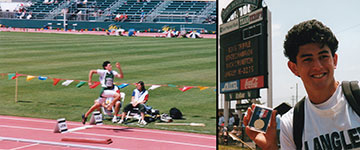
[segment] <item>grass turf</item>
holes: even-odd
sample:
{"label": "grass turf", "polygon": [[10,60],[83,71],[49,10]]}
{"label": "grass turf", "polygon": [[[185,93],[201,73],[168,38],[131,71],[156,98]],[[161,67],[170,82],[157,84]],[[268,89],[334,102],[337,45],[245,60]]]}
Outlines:
{"label": "grass turf", "polygon": [[[184,92],[174,87],[162,87],[149,91],[149,100],[147,104],[157,109],[162,113],[169,113],[170,108],[175,107],[179,108],[184,115],[185,120],[175,120],[175,122],[183,123],[188,122],[205,123],[207,127],[171,126],[156,126],[152,122],[145,127],[150,128],[191,132],[211,134],[216,135],[216,93],[214,89],[216,85],[216,39],[178,39],[143,37],[118,37],[112,36],[35,33],[0,32],[0,73],[16,73],[64,79],[81,80],[87,80],[90,69],[100,69],[103,61],[108,60],[112,62],[114,70],[118,71],[115,66],[115,62],[120,62],[124,73],[124,79],[115,79],[115,83],[134,83],[141,80],[148,84],[167,84],[193,86],[203,86],[211,88],[200,91],[197,87]],[[49,79],[44,81],[36,79],[27,82],[25,77],[18,77],[18,102],[14,103],[15,87],[15,80],[8,80],[8,76],[4,75],[0,77],[0,115],[7,115],[54,119],[63,118],[67,120],[80,122],[81,114],[85,113],[99,95],[100,87],[91,90],[85,85],[80,88],[76,88],[77,81],[66,87],[61,85],[62,80],[57,86],[52,85],[53,81]],[[129,103],[134,85],[130,85],[120,91],[126,93],[125,104]],[[93,81],[98,81],[98,75],[93,75]],[[112,124],[109,120],[104,124]]]}

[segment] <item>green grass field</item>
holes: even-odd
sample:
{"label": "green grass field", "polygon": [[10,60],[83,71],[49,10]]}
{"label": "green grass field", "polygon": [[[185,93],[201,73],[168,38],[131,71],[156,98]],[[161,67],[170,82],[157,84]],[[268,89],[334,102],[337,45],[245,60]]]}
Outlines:
{"label": "green grass field", "polygon": [[[89,35],[80,35],[37,33],[26,33],[0,32],[0,73],[16,73],[64,79],[81,80],[88,80],[88,74],[90,69],[100,69],[103,61],[108,60],[112,62],[114,70],[118,71],[115,67],[115,62],[120,62],[124,73],[124,79],[114,79],[118,83],[134,83],[141,80],[148,84],[171,84],[181,86],[203,86],[211,88],[200,91],[197,87],[184,92],[174,87],[162,87],[149,91],[149,100],[147,104],[157,109],[162,113],[169,113],[169,108],[178,107],[184,115],[185,120],[175,120],[175,122],[183,123],[187,122],[205,123],[207,127],[173,126],[155,126],[153,122],[144,127],[149,128],[211,134],[216,135],[216,94],[214,90],[216,85],[216,39],[177,39],[142,37],[124,37]],[[8,76],[4,75],[0,77],[0,115],[6,115],[53,119],[65,118],[69,121],[81,121],[81,114],[85,113],[99,95],[100,86],[92,90],[86,85],[78,89],[75,82],[66,87],[61,85],[64,80],[60,81],[57,86],[52,85],[53,81],[49,79],[44,81],[36,79],[27,82],[25,77],[18,77],[18,103],[14,102],[15,92],[15,80],[8,80]],[[126,95],[125,104],[129,103],[134,85],[130,85],[122,90]],[[98,75],[93,75],[93,81],[98,81]],[[106,120],[104,124],[113,124]]]}

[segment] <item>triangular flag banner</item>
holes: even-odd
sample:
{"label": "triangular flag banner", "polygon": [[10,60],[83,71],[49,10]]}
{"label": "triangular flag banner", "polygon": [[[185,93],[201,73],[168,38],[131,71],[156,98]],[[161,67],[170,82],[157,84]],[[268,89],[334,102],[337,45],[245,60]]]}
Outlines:
{"label": "triangular flag banner", "polygon": [[8,74],[8,79],[10,80],[17,74],[13,73],[12,74]]}
{"label": "triangular flag banner", "polygon": [[28,75],[26,79],[26,81],[29,81],[35,78],[35,76]]}
{"label": "triangular flag banner", "polygon": [[184,92],[194,87],[188,87],[186,86],[182,88],[178,88],[183,92]]}
{"label": "triangular flag banner", "polygon": [[210,87],[206,87],[198,86],[199,89],[202,90],[208,89]]}
{"label": "triangular flag banner", "polygon": [[22,75],[17,73],[16,72],[15,76],[14,76],[10,79],[15,79],[19,76]]}
{"label": "triangular flag banner", "polygon": [[76,87],[79,88],[85,84],[87,82],[83,81],[79,81],[81,82],[77,84]]}
{"label": "triangular flag banner", "polygon": [[53,84],[54,86],[58,84],[57,83],[62,79],[54,78],[53,79]]}
{"label": "triangular flag banner", "polygon": [[124,84],[126,83],[119,85],[118,87],[121,89],[126,87],[130,84]]}
{"label": "triangular flag banner", "polygon": [[71,84],[74,80],[67,80],[62,83],[63,86],[67,86]]}
{"label": "triangular flag banner", "polygon": [[160,87],[160,85],[153,85],[147,90],[153,90]]}
{"label": "triangular flag banner", "polygon": [[39,76],[38,79],[41,80],[47,80],[47,77],[45,77]]}
{"label": "triangular flag banner", "polygon": [[94,84],[90,86],[91,89],[95,88],[101,83],[99,82],[95,82]]}
{"label": "triangular flag banner", "polygon": [[170,87],[176,87],[176,85],[170,84],[167,85]]}

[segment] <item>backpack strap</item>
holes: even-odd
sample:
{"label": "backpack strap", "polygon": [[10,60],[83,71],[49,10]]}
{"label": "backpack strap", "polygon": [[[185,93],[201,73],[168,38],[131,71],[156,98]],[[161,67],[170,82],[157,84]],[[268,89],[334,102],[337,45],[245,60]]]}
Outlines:
{"label": "backpack strap", "polygon": [[[293,137],[296,147],[297,150],[301,150],[302,148],[302,136],[304,128],[304,105],[305,97],[295,105],[293,115]],[[345,96],[348,102],[352,109],[356,112],[359,117],[360,115],[360,89],[358,83],[358,81],[343,81],[342,84],[342,89]]]}
{"label": "backpack strap", "polygon": [[342,89],[344,94],[346,98],[346,99],[351,107],[357,114],[359,117],[360,115],[360,90],[358,85],[358,81],[343,81],[342,84]]}
{"label": "backpack strap", "polygon": [[305,97],[295,105],[293,115],[293,137],[296,147],[297,150],[301,150],[302,146],[302,137],[304,126],[304,107]]}

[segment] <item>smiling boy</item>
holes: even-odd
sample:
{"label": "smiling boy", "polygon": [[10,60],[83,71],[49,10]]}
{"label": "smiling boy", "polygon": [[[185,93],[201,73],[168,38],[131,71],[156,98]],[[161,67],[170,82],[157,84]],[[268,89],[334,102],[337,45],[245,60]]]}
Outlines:
{"label": "smiling boy", "polygon": [[[289,59],[288,66],[292,73],[301,79],[305,88],[307,95],[300,103],[303,103],[303,129],[297,128],[298,124],[294,123],[294,114],[298,113],[292,109],[282,116],[280,126],[280,139],[281,149],[289,150],[302,149],[308,150],[327,149],[353,149],[360,148],[360,118],[349,104],[344,94],[342,87],[342,83],[336,80],[334,76],[334,72],[337,66],[338,56],[336,53],[338,46],[338,41],[330,29],[319,21],[314,20],[305,21],[293,27],[288,33],[284,42],[285,56]],[[270,128],[266,134],[261,133],[257,133],[246,128],[247,133],[258,145],[264,149],[277,149],[275,129],[276,122],[271,121]],[[304,130],[300,136],[301,142],[295,144],[294,134],[299,132],[296,130]],[[251,109],[247,109],[249,114],[243,121],[247,125],[251,113]],[[275,115],[272,115],[272,120],[275,120]]]}

